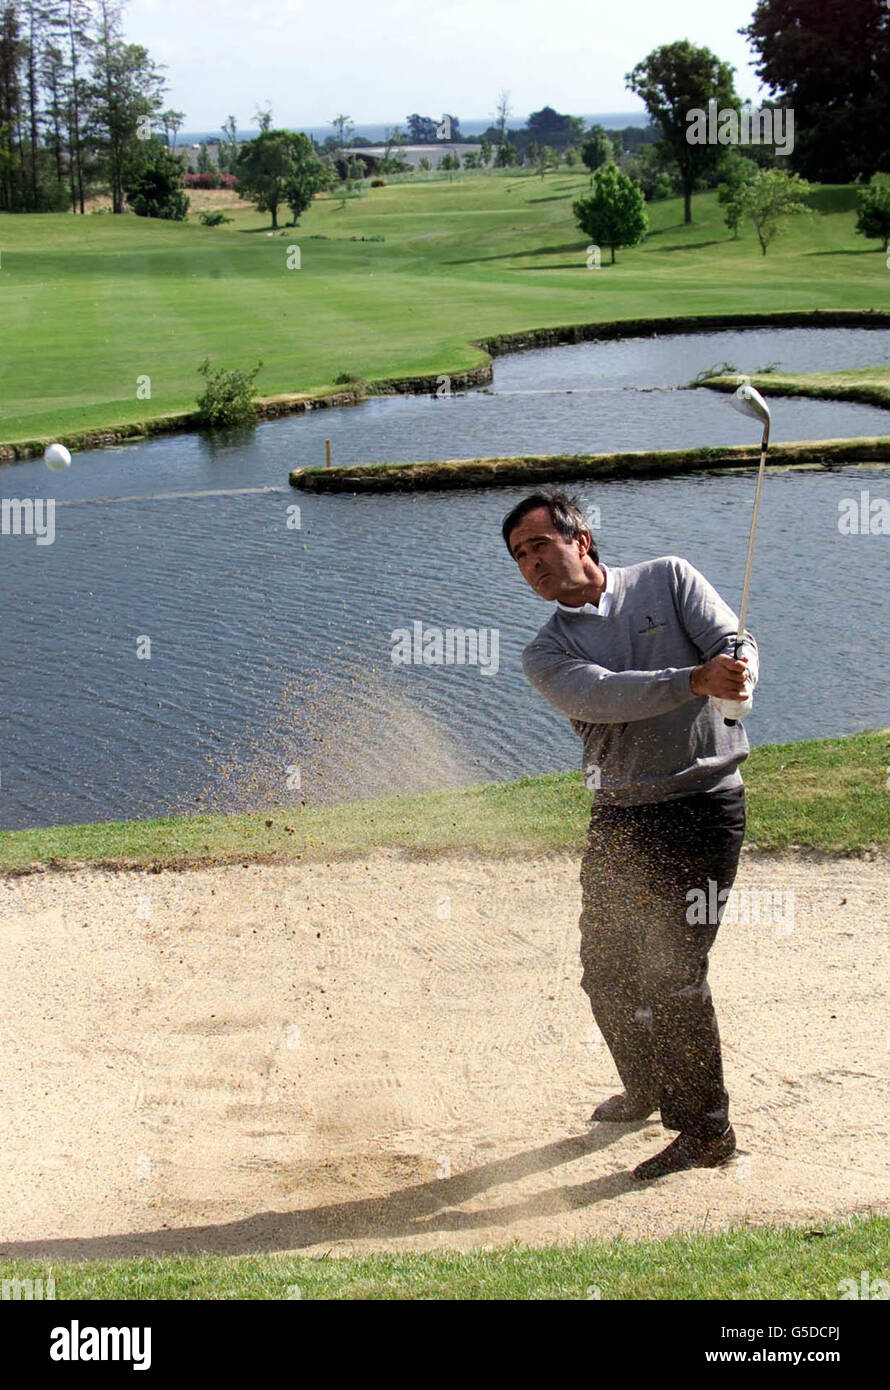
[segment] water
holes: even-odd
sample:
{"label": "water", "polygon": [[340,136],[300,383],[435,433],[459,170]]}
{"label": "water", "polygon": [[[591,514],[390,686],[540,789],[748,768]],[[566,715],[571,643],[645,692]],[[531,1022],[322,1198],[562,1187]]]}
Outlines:
{"label": "water", "polygon": [[[0,825],[6,828],[315,801],[507,778],[577,765],[581,743],[523,679],[520,651],[552,610],[523,583],[499,536],[500,520],[527,488],[370,496],[304,494],[285,487],[288,468],[311,459],[327,433],[340,461],[750,442],[752,425],[712,393],[639,389],[688,381],[701,368],[726,358],[751,371],[773,359],[801,371],[884,362],[889,334],[854,330],[756,331],[537,350],[496,361],[494,395],[373,401],[361,407],[267,422],[246,436],[170,438],[77,456],[66,474],[50,474],[39,460],[0,470],[3,497],[56,496],[56,542],[38,547],[31,537],[0,536],[4,614],[3,662],[0,666]],[[882,469],[849,469],[767,475],[748,623],[761,645],[763,676],[749,736],[753,744],[847,733],[888,724],[886,593],[890,536],[841,536],[837,507],[843,497],[890,497],[890,475]],[[739,603],[754,479],[749,473],[576,485],[582,504],[600,507],[599,546],[607,565],[679,552],[701,569],[734,607]],[[484,676],[477,666],[392,666],[390,634],[416,620],[428,626],[498,629],[498,672]],[[775,439],[887,433],[887,413],[862,406],[781,400],[773,405]],[[137,656],[144,638],[152,640],[150,661]]]}

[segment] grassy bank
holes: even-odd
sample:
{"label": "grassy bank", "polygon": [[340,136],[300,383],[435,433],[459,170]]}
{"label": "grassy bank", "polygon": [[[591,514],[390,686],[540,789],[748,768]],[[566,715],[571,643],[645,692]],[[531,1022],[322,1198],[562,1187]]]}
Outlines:
{"label": "grassy bank", "polygon": [[[380,846],[401,846],[415,853],[474,852],[520,856],[558,851],[581,851],[592,795],[577,772],[566,772],[470,787],[311,809],[296,807],[249,815],[199,816],[56,827],[0,833],[0,872],[19,873],[36,864],[54,867],[89,864],[113,867],[184,867],[225,862],[313,860],[363,853]],[[890,845],[890,792],[887,787],[890,758],[890,729],[840,738],[755,747],[744,767],[748,807],[748,844],[769,851],[801,846],[829,853],[852,854]]]}
{"label": "grassy bank", "polygon": [[[757,466],[760,449],[744,445],[681,450],[641,451],[612,454],[515,456],[418,462],[301,468],[290,471],[290,485],[309,492],[375,492],[441,490],[548,482],[571,479],[646,478]],[[772,446],[769,456],[771,467],[835,467],[857,463],[876,464],[890,462],[890,436],[803,442]]]}
{"label": "grassy bank", "polygon": [[[214,228],[123,216],[1,215],[0,339],[16,348],[0,355],[0,444],[109,432],[192,412],[200,381],[196,366],[207,355],[218,366],[245,367],[264,362],[256,387],[264,397],[331,393],[345,377],[379,381],[475,370],[495,351],[529,331],[611,321],[829,310],[866,311],[886,300],[884,253],[868,248],[854,233],[855,188],[820,188],[811,195],[819,212],[762,255],[751,233],[732,240],[713,192],[695,197],[695,223],[685,227],[679,199],[650,205],[651,234],[641,247],[620,252],[616,266],[586,269],[586,239],[575,226],[570,205],[589,186],[586,173],[555,173],[544,180],[525,173],[480,175],[374,189],[354,200],[318,199],[298,226],[270,234],[265,215],[234,204],[231,225]],[[287,269],[288,246],[301,247],[301,269]]]}
{"label": "grassy bank", "polygon": [[[890,365],[821,373],[791,374],[775,372],[750,374],[751,384],[764,395],[803,396],[819,399],[847,400],[890,409]],[[740,379],[734,375],[716,375],[697,383],[712,389],[734,392]]]}
{"label": "grassy bank", "polygon": [[843,1221],[824,1221],[797,1228],[764,1228],[636,1242],[615,1241],[532,1248],[517,1245],[494,1251],[421,1254],[389,1254],[329,1259],[271,1256],[130,1259],[76,1263],[52,1261],[0,1262],[0,1278],[55,1278],[56,1299],[285,1300],[289,1299],[458,1300],[838,1300],[842,1279],[859,1281],[863,1269],[880,1278],[890,1263],[890,1215],[870,1214]]}

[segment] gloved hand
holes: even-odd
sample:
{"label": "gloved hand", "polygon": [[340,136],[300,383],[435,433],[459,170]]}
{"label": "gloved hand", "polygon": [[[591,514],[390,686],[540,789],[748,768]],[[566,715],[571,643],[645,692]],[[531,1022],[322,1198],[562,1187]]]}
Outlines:
{"label": "gloved hand", "polygon": [[753,711],[754,703],[753,692],[743,701],[711,697],[712,702],[720,714],[726,719],[737,720],[747,717]]}
{"label": "gloved hand", "polygon": [[738,659],[747,663],[748,671],[745,687],[747,698],[742,701],[726,698],[711,697],[712,702],[720,714],[727,719],[737,720],[747,717],[753,711],[754,703],[753,693],[759,676],[759,668],[756,652],[749,644],[743,642]]}

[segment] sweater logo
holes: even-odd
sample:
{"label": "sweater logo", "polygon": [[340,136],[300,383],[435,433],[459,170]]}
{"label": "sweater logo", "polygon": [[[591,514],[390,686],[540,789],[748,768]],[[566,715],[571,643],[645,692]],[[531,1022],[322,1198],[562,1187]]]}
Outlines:
{"label": "sweater logo", "polygon": [[652,635],[665,628],[667,623],[658,620],[647,613],[647,626],[641,629],[638,629],[638,633],[645,635]]}

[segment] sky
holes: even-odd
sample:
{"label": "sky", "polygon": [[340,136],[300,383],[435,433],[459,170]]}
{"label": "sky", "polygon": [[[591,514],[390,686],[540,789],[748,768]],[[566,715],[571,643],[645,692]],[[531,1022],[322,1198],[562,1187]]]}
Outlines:
{"label": "sky", "polygon": [[757,101],[762,94],[749,64],[752,54],[737,30],[749,22],[754,0],[625,0],[376,0],[336,0],[322,5],[316,0],[129,0],[124,13],[125,38],[144,45],[154,59],[167,65],[168,105],[186,112],[186,130],[216,129],[230,112],[242,128],[255,126],[256,107],[270,106],[275,126],[320,126],[342,112],[358,123],[400,123],[412,112],[439,117],[445,110],[465,120],[493,116],[499,90],[508,90],[513,114],[523,117],[546,104],[568,113],[640,111],[641,103],[624,86],[624,74],[656,46],[686,38],[735,65],[739,95]]}

